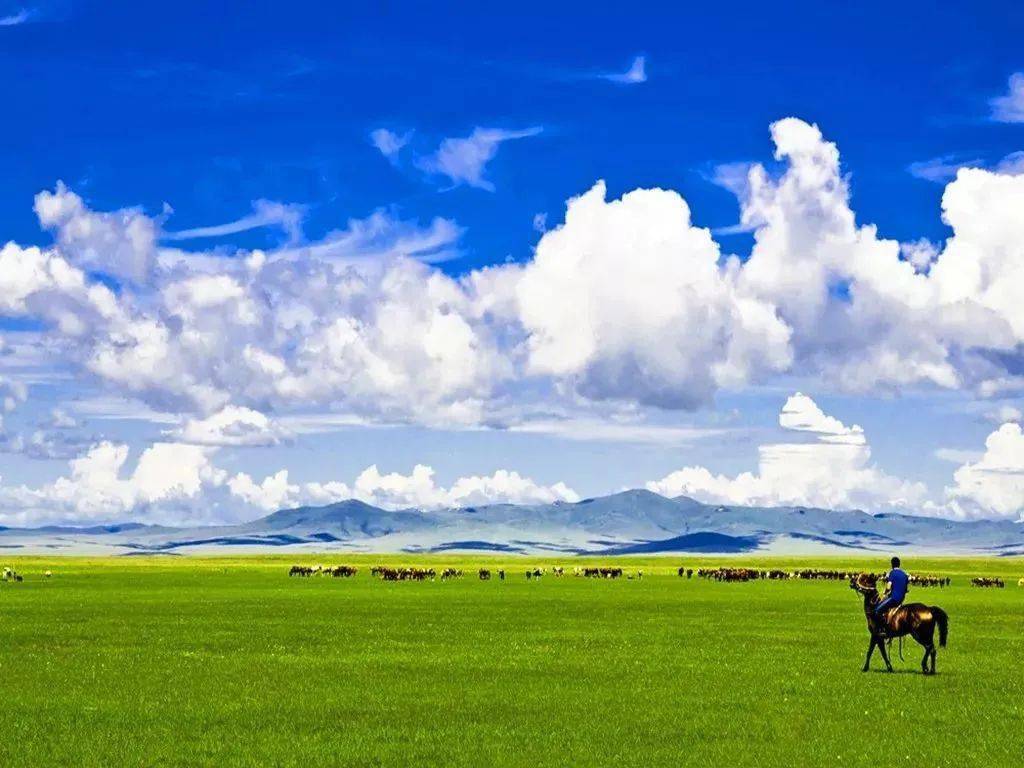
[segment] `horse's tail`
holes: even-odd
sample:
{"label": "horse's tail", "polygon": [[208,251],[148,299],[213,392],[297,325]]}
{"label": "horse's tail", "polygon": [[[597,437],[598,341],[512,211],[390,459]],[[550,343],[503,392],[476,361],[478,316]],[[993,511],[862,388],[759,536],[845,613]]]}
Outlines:
{"label": "horse's tail", "polygon": [[936,607],[932,607],[931,610],[935,618],[939,631],[939,643],[941,647],[945,647],[947,644],[948,632],[948,615],[940,608]]}

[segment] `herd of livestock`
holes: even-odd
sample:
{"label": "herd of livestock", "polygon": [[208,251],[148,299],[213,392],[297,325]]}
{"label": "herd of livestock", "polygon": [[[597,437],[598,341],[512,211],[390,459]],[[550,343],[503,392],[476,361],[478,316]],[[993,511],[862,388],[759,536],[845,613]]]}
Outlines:
{"label": "herd of livestock", "polygon": [[[700,578],[723,582],[743,582],[755,580],[829,580],[844,581],[864,575],[859,571],[825,570],[821,569],[802,569],[791,571],[776,569],[769,570],[739,567],[701,568],[696,569],[681,567],[677,570],[679,577],[693,578],[694,573]],[[951,585],[951,578],[928,575],[912,575],[910,579],[912,585],[945,587]],[[882,578],[881,574],[869,573],[868,576],[877,580]],[[997,579],[975,579],[972,583],[980,581],[1000,581]],[[988,586],[988,584],[975,584],[979,586]]]}
{"label": "herd of livestock", "polygon": [[[851,571],[828,569],[803,569],[791,570],[738,567],[696,568],[681,566],[677,570],[678,577],[690,579],[694,577],[719,582],[745,582],[759,580],[779,581],[786,580],[820,580],[845,581],[865,575],[862,571]],[[370,568],[370,575],[383,581],[432,581],[438,579],[445,581],[464,577],[464,571],[449,567],[439,571],[433,568],[378,566]],[[576,566],[567,571],[573,576],[586,578],[615,579],[623,577],[629,580],[644,578],[642,569],[631,572],[617,566]],[[307,577],[321,575],[336,577],[354,577],[360,569],[350,565],[330,566],[309,566],[293,565],[288,576]],[[911,575],[910,580],[912,585],[924,587],[946,587],[952,584],[951,576]],[[526,580],[537,580],[546,575],[561,577],[568,573],[563,566],[536,567],[532,566],[525,570]],[[477,575],[480,581],[490,580],[493,575],[503,582],[506,578],[506,569],[478,568]],[[997,577],[975,577],[969,582],[976,587],[1005,587],[1004,581]],[[883,578],[883,574],[869,573],[868,576],[877,580]],[[1020,578],[1018,586],[1024,587],[1024,578]]]}
{"label": "herd of livestock", "polygon": [[[743,567],[694,568],[679,566],[677,575],[691,580],[692,576],[718,582],[745,582],[757,580],[827,580],[844,581],[861,576],[864,572],[820,569],[800,569],[791,571],[778,569],[759,569]],[[463,570],[448,567],[439,571],[434,568],[379,566],[370,567],[370,575],[383,581],[445,581],[464,577]],[[576,566],[567,571],[574,577],[605,579],[643,579],[643,570],[631,572],[617,566]],[[292,565],[288,576],[308,577],[321,576],[348,578],[357,575],[359,567],[347,565]],[[952,585],[950,576],[910,575],[911,585],[926,587],[944,587]],[[532,566],[525,570],[526,580],[537,580],[546,575],[561,577],[568,573],[563,566],[536,567]],[[998,577],[975,577],[970,580],[971,586],[983,588],[1005,588],[1005,581]],[[495,576],[501,581],[506,580],[506,570],[481,568],[477,572],[478,580],[485,581]],[[19,583],[25,578],[8,565],[0,573],[0,581]],[[866,574],[876,580],[883,578],[882,574]],[[53,573],[47,569],[42,576],[49,579]],[[1018,581],[1018,586],[1024,588],[1024,577]]]}

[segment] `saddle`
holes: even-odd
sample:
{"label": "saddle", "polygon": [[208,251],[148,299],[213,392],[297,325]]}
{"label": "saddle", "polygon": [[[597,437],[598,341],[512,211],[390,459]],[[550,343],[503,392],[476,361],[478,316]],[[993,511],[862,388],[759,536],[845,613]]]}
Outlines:
{"label": "saddle", "polygon": [[883,636],[890,636],[894,630],[893,621],[897,613],[902,607],[900,604],[886,610],[881,616],[881,624],[880,628]]}

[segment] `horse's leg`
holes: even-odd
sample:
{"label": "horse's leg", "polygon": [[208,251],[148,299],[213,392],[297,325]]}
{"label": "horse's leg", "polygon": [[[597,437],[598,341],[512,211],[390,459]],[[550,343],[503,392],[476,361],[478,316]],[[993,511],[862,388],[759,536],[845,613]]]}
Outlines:
{"label": "horse's leg", "polygon": [[872,655],[877,642],[876,636],[872,633],[868,650],[864,665],[862,671],[865,672],[869,671],[869,666]]}
{"label": "horse's leg", "polygon": [[884,661],[886,665],[887,671],[893,672],[893,668],[890,661],[884,642],[877,642],[878,648],[882,655]]}

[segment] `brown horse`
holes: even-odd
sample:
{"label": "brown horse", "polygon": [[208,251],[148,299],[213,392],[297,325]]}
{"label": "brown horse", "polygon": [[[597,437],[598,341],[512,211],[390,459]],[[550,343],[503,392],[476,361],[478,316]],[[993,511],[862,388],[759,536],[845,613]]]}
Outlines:
{"label": "brown horse", "polygon": [[871,638],[863,670],[868,671],[871,657],[875,647],[879,648],[888,671],[893,671],[885,645],[886,638],[901,637],[910,635],[926,649],[921,665],[924,674],[935,674],[936,649],[934,642],[935,627],[939,632],[939,646],[946,647],[948,633],[948,616],[941,608],[917,603],[904,604],[890,611],[887,616],[888,627],[878,620],[874,610],[880,599],[874,577],[864,574],[850,580],[850,587],[864,596],[864,609]]}

